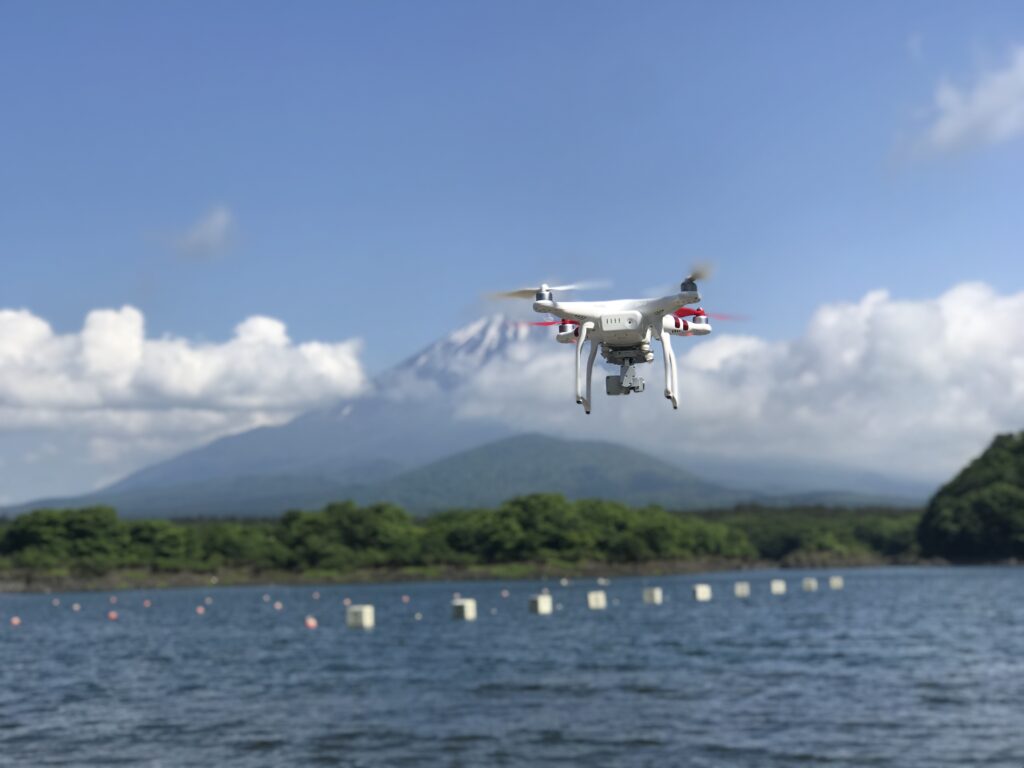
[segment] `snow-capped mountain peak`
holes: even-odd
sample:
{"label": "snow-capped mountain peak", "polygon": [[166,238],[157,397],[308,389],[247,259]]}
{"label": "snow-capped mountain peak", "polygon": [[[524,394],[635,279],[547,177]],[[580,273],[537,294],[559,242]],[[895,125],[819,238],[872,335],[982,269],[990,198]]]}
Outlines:
{"label": "snow-capped mountain peak", "polygon": [[410,375],[449,386],[465,375],[479,368],[492,360],[506,356],[513,347],[543,341],[543,330],[511,319],[504,315],[496,314],[481,318],[453,332],[397,366],[385,375],[382,381],[384,385],[396,376],[403,379]]}

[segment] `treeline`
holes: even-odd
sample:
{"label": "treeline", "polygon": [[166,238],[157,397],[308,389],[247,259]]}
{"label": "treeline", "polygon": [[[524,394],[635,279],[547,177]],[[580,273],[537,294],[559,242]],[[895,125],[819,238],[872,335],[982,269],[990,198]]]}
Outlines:
{"label": "treeline", "polygon": [[714,560],[741,563],[772,561],[790,564],[819,561],[876,561],[915,557],[919,512],[902,510],[787,509],[750,507],[705,514],[669,512],[657,507],[634,508],[601,500],[569,501],[558,495],[533,495],[510,500],[496,509],[450,511],[419,520],[393,505],[332,504],[320,511],[291,511],[276,520],[122,520],[108,507],[67,510],[37,510],[0,524],[0,572],[97,576],[124,569],[143,569],[155,572],[212,572],[224,569],[244,569],[252,572],[349,573],[357,570],[425,566],[465,566],[525,563],[560,565]]}

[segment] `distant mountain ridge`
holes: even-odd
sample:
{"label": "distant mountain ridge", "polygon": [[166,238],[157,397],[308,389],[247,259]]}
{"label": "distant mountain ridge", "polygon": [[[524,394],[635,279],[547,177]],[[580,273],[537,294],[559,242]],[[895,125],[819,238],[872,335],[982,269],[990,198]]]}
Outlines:
{"label": "distant mountain ridge", "polygon": [[306,413],[281,426],[263,427],[223,438],[141,470],[101,490],[70,498],[41,500],[6,508],[5,515],[43,506],[75,506],[88,503],[108,503],[130,517],[185,517],[219,515],[277,514],[289,508],[310,508],[343,498],[365,501],[390,500],[421,513],[449,507],[485,506],[525,492],[556,491],[573,498],[590,496],[679,508],[716,507],[750,500],[767,501],[798,497],[810,503],[830,499],[849,503],[919,503],[895,487],[872,491],[869,483],[833,484],[825,473],[820,484],[784,483],[783,470],[796,477],[791,464],[765,468],[758,474],[755,468],[699,457],[680,456],[690,470],[617,443],[531,435],[484,417],[467,418],[459,412],[459,389],[471,374],[493,361],[516,361],[529,358],[531,345],[550,340],[543,330],[512,322],[501,315],[482,319],[452,333],[381,375],[366,394]]}

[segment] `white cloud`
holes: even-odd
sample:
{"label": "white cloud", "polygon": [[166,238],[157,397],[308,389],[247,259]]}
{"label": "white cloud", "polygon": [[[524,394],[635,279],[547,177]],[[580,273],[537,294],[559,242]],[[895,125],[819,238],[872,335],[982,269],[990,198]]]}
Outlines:
{"label": "white cloud", "polygon": [[233,214],[225,205],[214,206],[178,238],[177,244],[181,252],[192,257],[209,258],[219,255],[225,251],[231,242],[235,226]]}
{"label": "white cloud", "polygon": [[16,484],[14,463],[37,463],[43,455],[54,457],[53,468],[67,461],[102,463],[116,474],[224,434],[287,420],[302,411],[363,390],[367,381],[359,359],[360,341],[294,343],[288,336],[285,325],[274,318],[254,316],[237,325],[233,337],[223,343],[201,343],[178,337],[146,338],[143,313],[129,305],[119,309],[97,309],[88,314],[80,333],[56,334],[46,321],[25,310],[0,310],[0,437],[6,437],[4,485]]}
{"label": "white cloud", "polygon": [[573,400],[572,350],[550,342],[524,348],[485,365],[461,393],[465,415],[489,415],[514,425],[557,433],[626,440],[649,450],[680,458],[697,452],[734,458],[772,458],[831,463],[930,481],[945,478],[983,448],[996,432],[1024,428],[1024,294],[1000,295],[984,284],[961,284],[933,300],[899,301],[883,291],[870,293],[857,302],[821,306],[799,339],[775,342],[744,335],[714,335],[703,340],[675,339],[682,395],[679,411],[674,413],[662,397],[663,381],[660,360],[644,370],[646,393],[610,399],[603,394],[603,372],[595,371],[595,412],[587,418]]}
{"label": "white cloud", "polygon": [[1003,68],[982,73],[970,87],[959,88],[945,80],[937,88],[935,98],[935,118],[927,133],[927,145],[933,150],[946,151],[1007,141],[1024,133],[1024,46],[1013,48],[1008,65]]}

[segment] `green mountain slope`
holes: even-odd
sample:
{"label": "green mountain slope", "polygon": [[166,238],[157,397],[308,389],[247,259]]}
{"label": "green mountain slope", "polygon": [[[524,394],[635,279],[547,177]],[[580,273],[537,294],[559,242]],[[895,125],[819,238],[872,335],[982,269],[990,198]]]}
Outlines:
{"label": "green mountain slope", "polygon": [[379,484],[351,489],[353,498],[362,502],[388,500],[420,514],[443,509],[493,506],[515,496],[536,492],[556,492],[572,499],[597,498],[641,504],[658,504],[674,509],[724,506],[750,498],[751,494],[731,490],[706,481],[654,457],[620,445],[595,441],[569,441],[538,435],[522,435],[498,441],[442,459]]}
{"label": "green mountain slope", "polygon": [[920,525],[918,535],[923,554],[966,562],[999,559],[1024,558],[1024,433],[998,435],[991,445],[952,480],[940,489],[930,502]]}

